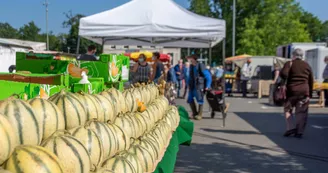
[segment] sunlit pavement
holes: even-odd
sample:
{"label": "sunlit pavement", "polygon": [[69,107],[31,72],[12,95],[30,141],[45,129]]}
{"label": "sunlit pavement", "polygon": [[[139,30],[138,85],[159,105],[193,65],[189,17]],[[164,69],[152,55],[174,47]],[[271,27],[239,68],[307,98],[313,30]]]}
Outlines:
{"label": "sunlit pavement", "polygon": [[[268,105],[268,98],[263,99],[249,98],[245,99],[239,98],[227,98],[227,102],[231,104],[226,122],[226,127],[222,128],[222,120],[219,119],[221,114],[217,113],[215,119],[210,119],[209,108],[205,105],[205,109],[204,119],[200,121],[195,121],[195,127],[192,146],[181,146],[178,156],[175,173],[217,173],[221,172],[234,173],[248,172],[253,173],[269,173],[290,172],[301,173],[305,172],[314,173],[328,173],[328,109],[314,108],[310,110],[310,115],[306,131],[303,139],[297,139],[293,137],[287,138],[282,136],[285,130],[285,123],[282,112],[282,108]],[[190,112],[190,109],[185,100],[176,100],[177,104],[182,105]]]}

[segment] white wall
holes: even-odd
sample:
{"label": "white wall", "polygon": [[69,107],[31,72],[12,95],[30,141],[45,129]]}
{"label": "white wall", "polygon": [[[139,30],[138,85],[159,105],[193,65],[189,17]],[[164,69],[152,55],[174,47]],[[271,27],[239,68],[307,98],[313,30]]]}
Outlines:
{"label": "white wall", "polygon": [[22,48],[12,47],[8,46],[0,45],[0,72],[8,72],[9,66],[14,65],[16,65],[16,52],[24,52],[29,50]]}

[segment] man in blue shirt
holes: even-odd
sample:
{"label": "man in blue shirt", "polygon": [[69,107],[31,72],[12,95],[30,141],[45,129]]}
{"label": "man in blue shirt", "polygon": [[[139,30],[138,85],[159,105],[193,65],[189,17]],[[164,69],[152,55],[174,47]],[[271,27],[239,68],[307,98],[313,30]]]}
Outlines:
{"label": "man in blue shirt", "polygon": [[[211,86],[212,78],[210,72],[206,69],[204,64],[200,63],[197,62],[198,56],[194,55],[191,56],[187,58],[191,61],[189,80],[188,84],[189,86],[189,93],[187,102],[189,103],[193,114],[191,115],[197,120],[201,120],[202,118],[204,99],[205,90],[206,92]],[[194,101],[194,99],[196,99],[199,106],[197,111],[196,105]]]}

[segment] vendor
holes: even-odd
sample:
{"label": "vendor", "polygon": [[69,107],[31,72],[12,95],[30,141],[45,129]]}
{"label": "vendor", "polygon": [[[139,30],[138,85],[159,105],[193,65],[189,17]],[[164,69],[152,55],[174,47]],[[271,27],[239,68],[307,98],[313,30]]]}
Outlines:
{"label": "vendor", "polygon": [[146,83],[150,81],[151,73],[151,67],[146,61],[146,56],[144,54],[140,54],[138,59],[138,63],[136,63],[133,67],[132,72],[135,74],[133,79],[133,83]]}
{"label": "vendor", "polygon": [[97,59],[95,55],[97,50],[95,45],[90,45],[88,48],[88,50],[87,54],[80,55],[77,59],[77,60],[90,61],[97,61]]}

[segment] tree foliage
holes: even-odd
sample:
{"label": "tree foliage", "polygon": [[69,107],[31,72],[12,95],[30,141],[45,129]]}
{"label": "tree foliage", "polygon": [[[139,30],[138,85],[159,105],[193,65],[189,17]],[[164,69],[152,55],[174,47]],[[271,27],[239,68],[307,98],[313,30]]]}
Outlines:
{"label": "tree foliage", "polygon": [[18,32],[15,28],[14,28],[8,23],[0,23],[0,38],[17,38],[19,37]]}
{"label": "tree foliage", "polygon": [[[76,14],[74,15],[71,11],[67,13],[65,13],[67,20],[63,22],[63,27],[68,28],[69,28],[69,32],[66,38],[66,42],[63,47],[64,51],[67,51],[68,46],[69,47],[72,53],[76,53],[77,44],[78,40],[79,24],[80,19],[85,16],[81,14]],[[80,40],[79,53],[86,53],[87,51],[88,46],[92,44],[97,46],[97,54],[101,53],[102,52],[102,48],[101,45],[97,44],[94,43],[94,42],[81,38]]]}
{"label": "tree foliage", "polygon": [[[249,1],[243,0],[237,0],[236,13],[236,39],[237,47],[236,54],[243,54],[245,53],[255,55],[275,55],[277,46],[294,42],[308,42],[320,40],[324,41],[324,37],[328,37],[328,22],[323,23],[316,17],[312,14],[303,10],[295,0],[253,0]],[[190,10],[199,14],[205,14],[201,9],[204,3],[210,5],[211,12],[206,12],[216,18],[220,18],[226,20],[226,56],[228,57],[232,55],[232,32],[233,0],[213,0],[209,1],[203,0],[190,0]],[[222,50],[221,45],[219,45],[213,49],[214,57],[221,57]]]}

